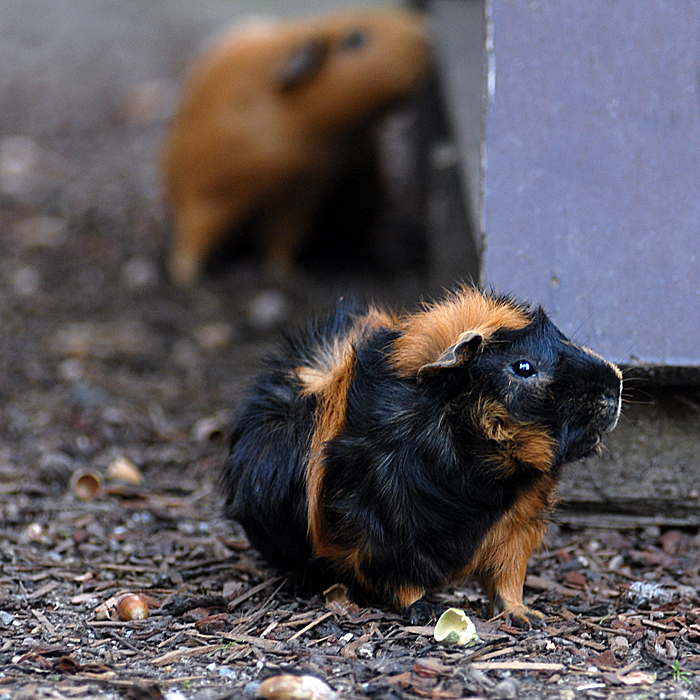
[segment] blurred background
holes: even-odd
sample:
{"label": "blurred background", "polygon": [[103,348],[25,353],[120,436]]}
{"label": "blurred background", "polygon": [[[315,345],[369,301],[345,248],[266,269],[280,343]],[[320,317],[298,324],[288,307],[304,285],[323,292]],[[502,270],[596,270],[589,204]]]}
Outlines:
{"label": "blurred background", "polygon": [[35,467],[48,455],[65,455],[74,465],[107,463],[116,446],[141,467],[183,469],[193,461],[192,441],[203,417],[226,424],[258,358],[273,345],[278,329],[291,326],[348,290],[386,304],[409,307],[459,280],[473,280],[542,303],[564,332],[632,369],[626,417],[602,456],[568,472],[561,492],[572,523],[605,509],[613,523],[700,524],[700,400],[697,368],[700,363],[700,9],[691,4],[586,0],[571,7],[549,0],[428,0],[411,6],[426,12],[435,55],[435,75],[423,91],[381,123],[379,132],[382,196],[372,230],[373,252],[349,263],[343,256],[304,260],[286,280],[270,280],[254,257],[235,257],[186,290],[170,284],[164,266],[173,229],[160,166],[164,133],[176,107],[187,66],[212,37],[245,17],[279,18],[346,7],[349,2],[196,1],[0,0],[0,412],[0,454],[8,474]]}

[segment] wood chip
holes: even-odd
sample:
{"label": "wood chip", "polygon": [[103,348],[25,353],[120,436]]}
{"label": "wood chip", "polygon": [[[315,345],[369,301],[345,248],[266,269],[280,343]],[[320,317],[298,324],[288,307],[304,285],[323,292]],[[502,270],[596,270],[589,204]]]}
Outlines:
{"label": "wood chip", "polygon": [[35,591],[27,595],[27,600],[36,600],[41,598],[61,586],[61,583],[57,581],[50,581]]}
{"label": "wood chip", "polygon": [[43,613],[32,608],[31,612],[37,620],[41,623],[44,628],[49,634],[50,636],[54,636],[55,632],[55,628],[53,624],[49,621]]}
{"label": "wood chip", "polygon": [[657,677],[655,672],[636,671],[624,676],[618,676],[619,680],[626,685],[634,686],[639,685],[650,685],[655,682]]}
{"label": "wood chip", "polygon": [[567,668],[562,663],[546,663],[522,661],[496,662],[473,662],[469,667],[479,670],[512,670],[557,672],[563,671]]}
{"label": "wood chip", "polygon": [[285,577],[279,576],[267,580],[253,587],[244,593],[230,601],[228,605],[228,611],[232,610],[246,600],[269,587],[282,580]]}
{"label": "wood chip", "polygon": [[520,652],[524,652],[526,650],[522,647],[517,647],[514,646],[496,650],[482,655],[479,655],[475,658],[479,658],[483,662],[501,656],[508,655]]}
{"label": "wood chip", "polygon": [[403,627],[402,631],[408,633],[426,637],[432,637],[434,632],[434,627],[430,626],[407,626]]}
{"label": "wood chip", "polygon": [[642,618],[641,620],[641,624],[647,627],[661,631],[666,632],[677,632],[677,628],[660,623],[655,621]]}
{"label": "wood chip", "polygon": [[205,654],[209,654],[219,650],[224,649],[226,645],[221,643],[175,650],[169,652],[159,657],[153,658],[153,663],[158,666],[162,666],[174,663],[184,658]]}
{"label": "wood chip", "polygon": [[283,646],[280,642],[243,634],[227,633],[222,633],[220,637],[229,641],[244,644],[249,644],[270,651],[277,651],[282,650]]}
{"label": "wood chip", "polygon": [[600,652],[604,651],[606,648],[606,646],[600,643],[573,635],[565,635],[564,638],[577,644],[588,647]]}
{"label": "wood chip", "polygon": [[300,630],[290,637],[288,641],[292,641],[319,624],[334,614],[333,612],[328,612],[308,624]]}

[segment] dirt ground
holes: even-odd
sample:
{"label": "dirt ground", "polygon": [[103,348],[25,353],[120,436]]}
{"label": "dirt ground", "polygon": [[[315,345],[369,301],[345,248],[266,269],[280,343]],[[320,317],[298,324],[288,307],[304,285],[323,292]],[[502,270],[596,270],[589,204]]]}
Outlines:
{"label": "dirt ground", "polygon": [[[151,24],[167,35],[156,3],[123,4],[130,23],[144,27],[116,57],[98,60],[100,91],[73,76],[74,93],[60,91],[53,62],[30,64],[26,75],[8,60],[27,47],[46,46],[41,33],[54,24],[56,45],[67,53],[86,16],[83,5],[110,13],[110,2],[40,4],[41,8],[12,35],[0,35],[5,78],[0,79],[0,323],[0,700],[78,698],[191,699],[256,698],[263,678],[287,672],[319,677],[342,698],[610,698],[692,698],[700,694],[700,539],[696,532],[653,528],[624,531],[572,530],[553,524],[546,549],[533,558],[526,583],[526,601],[547,614],[543,630],[522,631],[488,618],[483,593],[465,585],[432,596],[434,608],[463,607],[476,621],[481,642],[466,649],[437,645],[430,625],[416,626],[387,610],[357,608],[346,601],[300,596],[292,581],[265,566],[233,523],[222,521],[217,483],[227,428],[257,360],[272,347],[279,327],[293,325],[347,290],[393,305],[413,305],[428,286],[420,272],[381,274],[371,270],[301,269],[282,286],[269,284],[255,261],[240,260],[188,292],[171,287],[161,269],[170,229],[158,188],[157,153],[181,56],[167,56],[166,66],[138,59],[140,48],[152,42]],[[151,611],[147,620],[120,621],[115,602],[126,592],[140,593]],[[84,501],[75,494],[92,477],[97,491]],[[117,477],[124,464],[143,480],[133,484]],[[0,11],[7,21],[18,5],[2,1]],[[177,24],[191,46],[196,40],[188,23]],[[84,49],[79,60],[92,65],[96,54]],[[112,40],[106,23],[101,42]],[[131,61],[150,70],[128,70]]]}
{"label": "dirt ground", "polygon": [[[399,305],[416,299],[423,283],[419,273],[380,277],[369,272],[301,271],[283,287],[268,286],[255,261],[240,261],[189,292],[172,288],[158,264],[167,241],[167,219],[157,211],[136,223],[128,219],[145,206],[140,199],[114,218],[99,210],[78,213],[6,195],[2,210],[2,296],[0,469],[0,699],[109,697],[195,699],[256,696],[259,680],[286,671],[319,676],[344,698],[522,698],[627,697],[692,698],[700,688],[700,537],[680,530],[572,531],[553,525],[546,550],[533,558],[526,586],[526,600],[547,614],[544,630],[521,631],[489,618],[480,591],[465,586],[432,596],[435,608],[462,607],[476,620],[481,643],[465,650],[435,644],[430,626],[416,627],[393,613],[298,595],[292,582],[266,567],[233,524],[222,521],[216,480],[224,454],[223,438],[241,392],[259,357],[273,345],[278,326],[294,323],[347,288]],[[147,621],[118,620],[116,601],[125,591],[142,593],[151,611]],[[76,475],[86,470],[100,477],[98,492],[87,501],[76,498]],[[115,464],[135,467],[143,482],[134,485],[114,478]]]}

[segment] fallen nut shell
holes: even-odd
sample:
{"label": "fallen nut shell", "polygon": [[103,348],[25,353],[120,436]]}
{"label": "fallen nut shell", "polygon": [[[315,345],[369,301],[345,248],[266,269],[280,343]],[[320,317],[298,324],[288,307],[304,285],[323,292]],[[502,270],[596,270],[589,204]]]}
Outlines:
{"label": "fallen nut shell", "polygon": [[147,619],[149,612],[147,603],[137,594],[124,594],[117,602],[117,613],[120,619],[124,621],[141,620]]}
{"label": "fallen nut shell", "polygon": [[28,540],[34,542],[41,542],[44,532],[44,528],[41,524],[36,522],[32,522],[26,527],[25,534]]}
{"label": "fallen nut shell", "polygon": [[75,472],[71,478],[71,489],[76,498],[84,501],[91,500],[100,494],[103,488],[102,478],[97,473],[90,471],[80,470]]}
{"label": "fallen nut shell", "polygon": [[223,422],[219,417],[207,417],[199,420],[195,423],[192,432],[195,439],[200,443],[215,442],[219,442],[225,440],[225,432]]}
{"label": "fallen nut shell", "polygon": [[259,697],[275,700],[333,700],[337,699],[337,693],[321,680],[313,676],[305,675],[298,676],[289,674],[284,674],[268,678],[262,682],[257,691]]}
{"label": "fallen nut shell", "polygon": [[434,633],[434,637],[437,642],[448,645],[457,645],[462,646],[476,644],[479,640],[474,623],[465,613],[463,610],[455,608],[448,608],[440,617],[435,627]]}
{"label": "fallen nut shell", "polygon": [[142,474],[138,468],[131,460],[124,456],[117,456],[111,463],[108,468],[107,477],[112,480],[116,480],[135,485],[141,484],[143,480]]}
{"label": "fallen nut shell", "polygon": [[326,603],[333,602],[337,602],[344,603],[349,602],[349,591],[347,585],[340,583],[335,583],[325,590],[323,592],[324,598]]}
{"label": "fallen nut shell", "polygon": [[100,621],[106,621],[110,619],[110,614],[109,609],[107,605],[103,603],[97,606],[94,611],[95,620]]}

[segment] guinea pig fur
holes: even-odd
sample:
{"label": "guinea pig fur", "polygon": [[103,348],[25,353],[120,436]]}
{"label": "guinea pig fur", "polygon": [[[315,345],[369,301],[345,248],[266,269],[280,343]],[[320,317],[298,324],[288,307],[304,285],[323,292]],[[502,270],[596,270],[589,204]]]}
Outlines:
{"label": "guinea pig fur", "polygon": [[472,575],[482,580],[494,611],[525,627],[541,619],[541,614],[522,605],[522,592],[528,558],[542,540],[561,466],[595,451],[605,433],[613,429],[620,413],[622,378],[618,368],[590,350],[568,340],[540,308],[532,308],[513,299],[465,287],[413,314],[397,315],[344,301],[331,316],[310,325],[300,336],[287,338],[280,352],[269,357],[235,424],[223,476],[226,515],[241,522],[252,544],[277,568],[302,572],[324,584],[343,580],[361,600],[384,602],[402,610],[419,600],[425,592]]}
{"label": "guinea pig fur", "polygon": [[180,284],[194,283],[214,249],[228,236],[252,226],[273,271],[289,269],[314,215],[335,177],[352,161],[369,159],[376,148],[374,132],[379,119],[421,87],[430,71],[431,53],[423,17],[408,10],[387,7],[380,9],[353,9],[326,15],[234,29],[209,49],[192,68],[183,86],[183,96],[166,140],[164,162],[167,192],[174,216],[174,239],[168,262],[171,279]]}

